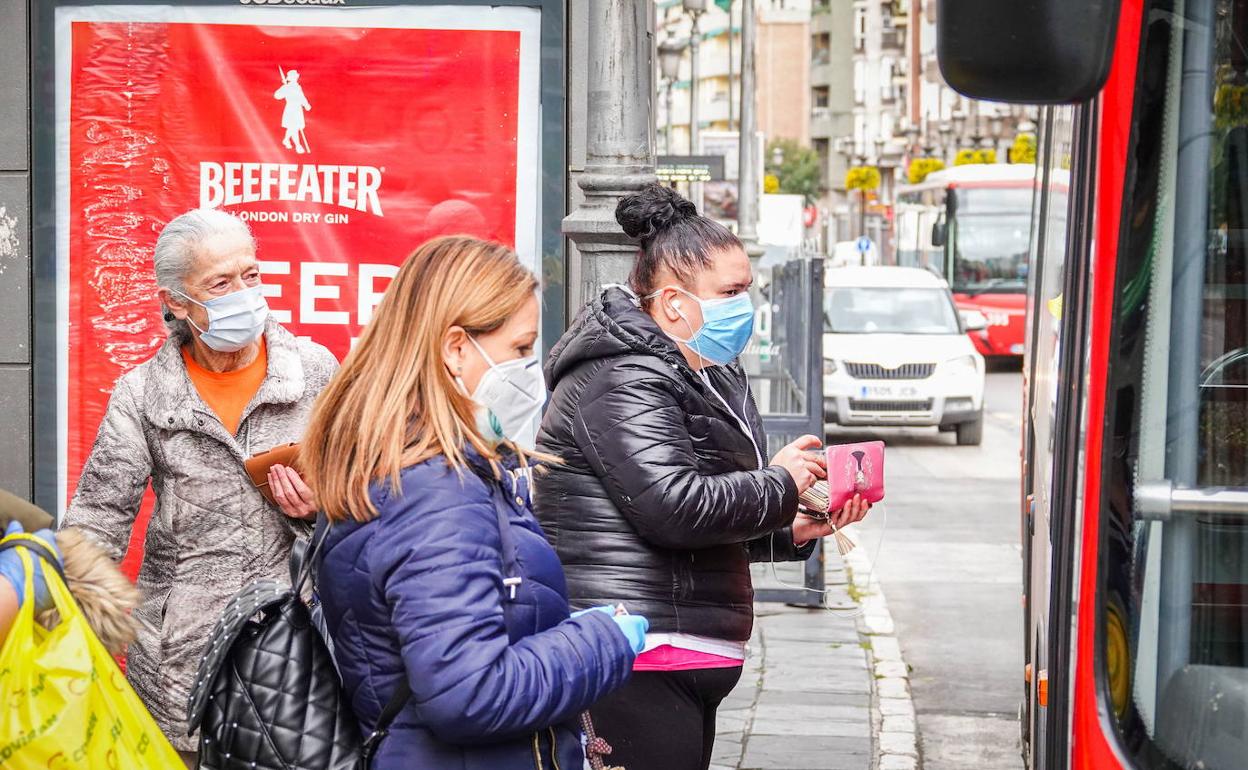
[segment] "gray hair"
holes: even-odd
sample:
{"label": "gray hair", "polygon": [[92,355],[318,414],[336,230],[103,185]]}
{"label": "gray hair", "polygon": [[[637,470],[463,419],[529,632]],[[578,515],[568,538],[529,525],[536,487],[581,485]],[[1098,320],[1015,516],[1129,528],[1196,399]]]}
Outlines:
{"label": "gray hair", "polygon": [[[248,225],[238,217],[218,209],[201,208],[189,211],[168,222],[162,230],[155,245],[153,258],[156,286],[181,293],[185,291],[184,282],[187,274],[202,243],[213,236],[234,234],[246,239],[255,247],[255,241]],[[162,301],[161,312],[162,318],[171,333],[186,330],[186,322],[173,317]]]}

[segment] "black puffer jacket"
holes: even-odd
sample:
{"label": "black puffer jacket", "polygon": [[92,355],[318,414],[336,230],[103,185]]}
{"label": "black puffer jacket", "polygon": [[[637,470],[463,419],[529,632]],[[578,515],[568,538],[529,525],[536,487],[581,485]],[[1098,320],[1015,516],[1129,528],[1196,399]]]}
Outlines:
{"label": "black puffer jacket", "polygon": [[[805,559],[814,547],[794,548],[790,526],[797,510],[797,489],[788,472],[776,466],[759,470],[758,454],[735,417],[690,368],[677,347],[623,289],[612,288],[584,309],[551,353],[546,365],[547,384],[553,393],[538,439],[538,448],[565,460],[535,482],[535,511],[564,566],[571,602],[576,609],[618,602],[649,619],[651,632],[685,633],[730,640],[748,640],[753,625],[750,561]],[[716,389],[748,422],[762,452],[767,452],[762,424],[743,373],[735,367],[712,367],[706,371]]]}

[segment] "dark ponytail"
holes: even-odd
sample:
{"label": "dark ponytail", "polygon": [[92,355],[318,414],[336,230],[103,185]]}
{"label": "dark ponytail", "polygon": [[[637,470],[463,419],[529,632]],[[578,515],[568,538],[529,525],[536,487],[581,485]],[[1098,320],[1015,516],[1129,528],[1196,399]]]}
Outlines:
{"label": "dark ponytail", "polygon": [[713,252],[742,246],[740,240],[724,226],[709,218],[699,215],[694,204],[672,189],[653,183],[635,194],[624,197],[617,206],[615,216],[626,234],[639,240],[640,249],[629,278],[630,288],[642,298],[663,287],[654,286],[661,268],[666,266],[682,283],[690,284],[698,271],[711,265]]}

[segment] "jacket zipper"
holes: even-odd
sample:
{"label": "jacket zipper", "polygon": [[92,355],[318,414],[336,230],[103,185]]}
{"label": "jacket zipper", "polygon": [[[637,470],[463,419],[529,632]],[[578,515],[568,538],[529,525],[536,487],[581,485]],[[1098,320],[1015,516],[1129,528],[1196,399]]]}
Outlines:
{"label": "jacket zipper", "polygon": [[536,770],[544,770],[544,766],[540,754],[539,733],[535,732],[532,738],[532,747]]}
{"label": "jacket zipper", "polygon": [[[532,747],[536,770],[544,770],[544,766],[541,755],[540,736],[541,732],[534,732],[532,740]],[[554,770],[561,770],[558,760],[557,753],[557,736],[552,726],[547,728],[550,735],[550,756],[554,766]]]}
{"label": "jacket zipper", "polygon": [[561,770],[558,760],[557,751],[557,738],[553,727],[548,727],[548,731],[550,732],[551,740],[551,758],[554,765],[554,770]]}

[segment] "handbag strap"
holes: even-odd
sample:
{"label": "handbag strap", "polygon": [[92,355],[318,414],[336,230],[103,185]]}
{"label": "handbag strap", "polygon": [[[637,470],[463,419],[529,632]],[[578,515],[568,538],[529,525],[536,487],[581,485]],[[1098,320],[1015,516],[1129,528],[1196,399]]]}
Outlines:
{"label": "handbag strap", "polygon": [[315,589],[315,579],[313,575],[314,565],[330,529],[330,523],[323,512],[318,512],[313,532],[309,541],[305,547],[292,549],[291,561],[292,589],[297,596],[302,594],[302,589],[310,578]]}
{"label": "handbag strap", "polygon": [[495,492],[492,496],[499,527],[504,594],[502,603],[505,621],[509,627],[513,625],[514,615],[513,603],[517,596],[517,592],[523,581],[520,571],[515,540],[509,516],[510,503],[505,499],[508,494],[518,493],[516,482],[513,478],[511,492],[507,491],[500,482],[495,484]]}
{"label": "handbag strap", "polygon": [[399,681],[389,700],[381,712],[374,730],[367,737],[363,742],[361,751],[363,768],[368,768],[372,758],[383,739],[388,735],[390,726],[405,706],[410,697],[410,686],[405,675]]}

